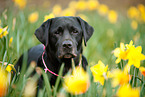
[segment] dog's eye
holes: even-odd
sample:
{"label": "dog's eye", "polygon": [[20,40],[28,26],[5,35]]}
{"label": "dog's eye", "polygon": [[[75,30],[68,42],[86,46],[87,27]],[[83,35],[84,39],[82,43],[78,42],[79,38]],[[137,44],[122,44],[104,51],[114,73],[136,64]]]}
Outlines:
{"label": "dog's eye", "polygon": [[63,31],[63,30],[60,26],[55,33],[57,35],[61,34]]}
{"label": "dog's eye", "polygon": [[74,34],[78,34],[78,31],[77,30],[73,30],[72,33]]}
{"label": "dog's eye", "polygon": [[57,35],[61,33],[58,31],[55,32],[56,36]]}

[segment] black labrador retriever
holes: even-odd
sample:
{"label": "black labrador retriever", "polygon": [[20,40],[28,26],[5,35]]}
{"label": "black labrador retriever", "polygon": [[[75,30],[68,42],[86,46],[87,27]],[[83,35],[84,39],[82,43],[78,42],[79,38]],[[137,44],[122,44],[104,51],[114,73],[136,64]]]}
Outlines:
{"label": "black labrador retriever", "polygon": [[[79,17],[58,17],[50,19],[49,19],[45,22],[36,30],[35,34],[37,38],[42,44],[35,46],[28,50],[28,60],[27,64],[30,64],[31,61],[36,61],[38,66],[44,69],[45,68],[44,63],[45,62],[48,69],[57,74],[58,73],[62,63],[66,64],[64,66],[63,75],[68,72],[72,65],[71,59],[73,58],[74,60],[75,65],[77,66],[79,63],[80,53],[81,55],[83,50],[82,45],[84,39],[84,41],[85,47],[88,40],[89,40],[93,33],[93,27],[90,26],[87,22],[83,20]],[[22,55],[15,66],[16,70],[17,70],[22,67],[21,64],[22,66],[23,55]],[[50,78],[50,84],[54,86],[57,76],[54,75],[50,73],[51,77]],[[82,65],[85,70],[86,68],[87,63],[88,64],[86,59],[83,55],[82,57]],[[41,87],[43,77],[42,79],[41,77],[39,83]],[[44,56],[43,53],[44,51],[45,51]],[[45,50],[44,50],[44,46],[45,46]],[[42,60],[42,56],[44,57]]]}

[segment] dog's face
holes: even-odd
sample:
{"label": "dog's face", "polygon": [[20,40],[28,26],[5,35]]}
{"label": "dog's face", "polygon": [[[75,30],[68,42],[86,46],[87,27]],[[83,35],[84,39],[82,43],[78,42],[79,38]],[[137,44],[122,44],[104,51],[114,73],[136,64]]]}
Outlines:
{"label": "dog's face", "polygon": [[86,43],[92,35],[93,33],[93,28],[86,22],[80,18],[78,17],[58,17],[56,18],[50,19],[45,22],[36,30],[35,34],[39,41],[41,42],[53,52],[57,58],[61,59],[65,58],[65,59],[69,58],[73,58],[78,56],[82,51],[82,41],[84,38],[84,42],[86,46]]}
{"label": "dog's face", "polygon": [[57,18],[52,20],[53,23],[51,25],[49,37],[50,41],[49,42],[52,48],[53,47],[56,51],[56,56],[59,58],[69,58],[76,57],[78,53],[79,49],[80,50],[82,39],[82,30],[80,25],[78,21],[76,20],[78,19],[72,18],[67,18],[63,17],[65,18]]}

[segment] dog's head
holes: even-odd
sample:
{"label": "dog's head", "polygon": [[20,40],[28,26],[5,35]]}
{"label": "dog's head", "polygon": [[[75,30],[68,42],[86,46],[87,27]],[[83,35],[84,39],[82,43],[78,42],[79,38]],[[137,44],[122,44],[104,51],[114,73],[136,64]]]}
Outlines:
{"label": "dog's head", "polygon": [[45,22],[36,30],[35,34],[39,41],[44,44],[47,47],[46,52],[48,48],[56,56],[60,59],[67,58],[73,58],[79,55],[82,51],[82,40],[84,40],[85,45],[92,35],[94,30],[93,29],[87,22],[83,20],[79,17],[58,17],[50,19]]}

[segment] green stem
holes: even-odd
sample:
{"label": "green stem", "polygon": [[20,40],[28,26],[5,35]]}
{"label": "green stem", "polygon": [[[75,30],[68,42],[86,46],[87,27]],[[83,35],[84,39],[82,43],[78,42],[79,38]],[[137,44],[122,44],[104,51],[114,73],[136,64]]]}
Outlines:
{"label": "green stem", "polygon": [[7,52],[8,51],[5,51],[3,59],[2,66],[3,66],[6,58]]}
{"label": "green stem", "polygon": [[121,60],[121,68],[123,71],[123,60]]}
{"label": "green stem", "polygon": [[57,92],[60,81],[63,74],[64,63],[63,63],[60,68],[59,72],[59,76],[57,77],[54,89],[54,93],[53,97],[56,97],[57,96]]}
{"label": "green stem", "polygon": [[134,71],[133,82],[133,87],[136,87],[136,79],[135,75],[136,71],[136,67],[135,66]]}
{"label": "green stem", "polygon": [[[136,79],[140,80],[143,85],[143,80],[140,78],[135,76],[135,80]],[[130,75],[133,76],[133,80],[134,79],[134,75]]]}

